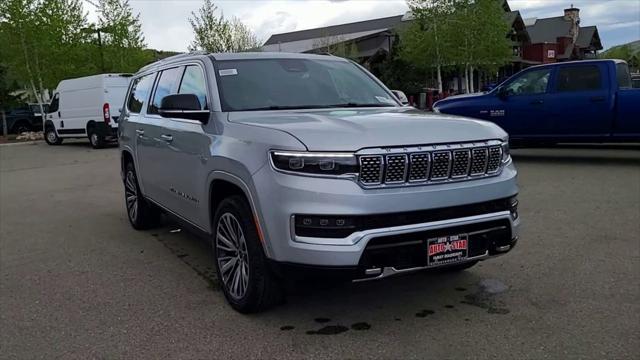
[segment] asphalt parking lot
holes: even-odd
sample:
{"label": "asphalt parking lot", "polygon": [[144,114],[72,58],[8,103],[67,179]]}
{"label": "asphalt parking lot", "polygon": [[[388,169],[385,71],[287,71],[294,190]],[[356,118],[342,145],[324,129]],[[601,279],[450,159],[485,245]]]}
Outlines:
{"label": "asphalt parking lot", "polygon": [[421,273],[382,281],[307,289],[290,296],[287,303],[260,315],[240,315],[227,306],[220,292],[206,243],[172,225],[143,233],[132,229],[125,216],[117,148],[94,150],[84,141],[51,148],[45,144],[0,146],[0,358],[309,358],[533,358],[585,358],[632,359],[640,352],[640,146],[592,146],[513,150],[521,184],[520,207],[524,225],[520,242],[512,253],[457,274]]}

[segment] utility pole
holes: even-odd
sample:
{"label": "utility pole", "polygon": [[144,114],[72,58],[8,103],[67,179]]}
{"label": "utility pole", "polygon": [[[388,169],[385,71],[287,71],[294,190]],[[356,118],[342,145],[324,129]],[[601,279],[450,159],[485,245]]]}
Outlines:
{"label": "utility pole", "polygon": [[6,117],[4,109],[2,109],[1,111],[0,109],[2,120],[2,127],[3,135],[6,140],[8,133],[6,118]]}

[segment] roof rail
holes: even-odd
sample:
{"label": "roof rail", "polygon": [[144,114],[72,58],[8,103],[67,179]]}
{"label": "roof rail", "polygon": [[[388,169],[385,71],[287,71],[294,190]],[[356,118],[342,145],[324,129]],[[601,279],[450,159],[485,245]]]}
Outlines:
{"label": "roof rail", "polygon": [[146,70],[149,68],[154,66],[163,64],[171,61],[178,60],[185,57],[197,55],[205,55],[210,53],[208,52],[203,50],[200,50],[196,51],[192,51],[187,53],[183,53],[167,57],[157,61],[155,61],[144,66],[138,72]]}

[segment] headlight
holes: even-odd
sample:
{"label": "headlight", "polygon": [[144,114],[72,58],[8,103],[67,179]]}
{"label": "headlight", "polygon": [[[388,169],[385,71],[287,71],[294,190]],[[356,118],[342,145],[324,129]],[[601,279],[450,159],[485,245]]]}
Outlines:
{"label": "headlight", "polygon": [[508,164],[511,160],[509,144],[508,139],[502,144],[502,164]]}
{"label": "headlight", "polygon": [[351,153],[334,153],[312,152],[271,151],[270,155],[272,163],[275,169],[290,172],[305,174],[331,176],[352,175],[358,173],[358,164],[356,156]]}

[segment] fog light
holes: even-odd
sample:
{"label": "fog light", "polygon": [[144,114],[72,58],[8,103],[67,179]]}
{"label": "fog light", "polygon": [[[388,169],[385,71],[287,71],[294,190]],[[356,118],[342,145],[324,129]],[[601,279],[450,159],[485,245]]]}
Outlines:
{"label": "fog light", "polygon": [[510,199],[509,209],[512,217],[514,220],[518,218],[519,217],[518,210],[518,206],[519,202],[518,202],[517,198],[514,197]]}

